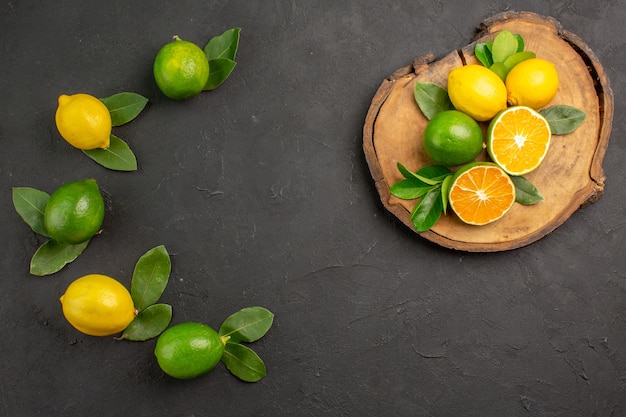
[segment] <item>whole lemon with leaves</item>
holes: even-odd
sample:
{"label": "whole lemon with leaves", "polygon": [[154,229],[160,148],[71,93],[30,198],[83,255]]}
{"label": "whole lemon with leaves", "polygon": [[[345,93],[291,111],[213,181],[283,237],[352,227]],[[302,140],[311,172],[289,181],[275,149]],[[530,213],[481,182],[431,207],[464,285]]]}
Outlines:
{"label": "whole lemon with leaves", "polygon": [[496,73],[481,65],[475,64],[471,64],[455,68],[448,73],[448,84],[447,88],[450,99],[456,109],[467,114],[477,121],[486,121],[491,119],[499,112],[507,107],[507,91],[504,82]]}
{"label": "whole lemon with leaves", "polygon": [[65,292],[60,298],[63,313],[68,322],[75,328],[83,333],[94,336],[107,336],[119,333],[129,325],[137,314],[131,295],[124,285],[109,276],[97,274],[89,274],[77,279],[69,285]]}
{"label": "whole lemon with leaves", "polygon": [[72,95],[61,95],[58,99],[58,107],[55,116],[56,125],[59,132],[64,139],[70,144],[78,149],[87,150],[100,148],[105,149],[109,147],[112,124],[110,113],[104,103],[97,98],[87,94],[79,93]]}
{"label": "whole lemon with leaves", "polygon": [[521,62],[513,67],[508,74],[505,82],[507,91],[509,104],[513,106],[517,105],[530,107],[536,111],[546,106],[553,99],[557,92],[559,84],[558,74],[554,63],[548,61],[540,58],[533,58]]}

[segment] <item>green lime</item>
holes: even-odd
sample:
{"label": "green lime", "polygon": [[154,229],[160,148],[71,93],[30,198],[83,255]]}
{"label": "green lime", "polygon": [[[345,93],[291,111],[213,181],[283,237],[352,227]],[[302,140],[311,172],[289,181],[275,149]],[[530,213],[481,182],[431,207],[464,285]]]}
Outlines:
{"label": "green lime", "polygon": [[213,369],[220,362],[225,346],[217,332],[208,326],[201,323],[191,322],[185,322],[171,327],[164,331],[158,338],[154,353],[161,368],[166,374],[179,379],[190,379],[206,373]]}
{"label": "green lime", "polygon": [[200,93],[206,85],[209,75],[209,65],[208,60],[203,50],[196,45],[190,42],[182,40],[176,36],[173,41],[163,46],[157,54],[153,67],[153,71],[154,77],[159,88],[166,96],[173,99],[180,100],[192,97]]}
{"label": "green lime", "polygon": [[104,216],[104,202],[98,186],[94,178],[65,183],[51,195],[44,210],[44,226],[50,237],[60,243],[77,244],[88,240],[100,231]]}
{"label": "green lime", "polygon": [[424,132],[423,141],[423,145],[426,152],[435,163],[446,166],[455,166],[471,162],[483,150],[483,134],[481,129],[477,122],[470,116],[462,112],[455,110],[449,110],[437,113],[428,123]]}

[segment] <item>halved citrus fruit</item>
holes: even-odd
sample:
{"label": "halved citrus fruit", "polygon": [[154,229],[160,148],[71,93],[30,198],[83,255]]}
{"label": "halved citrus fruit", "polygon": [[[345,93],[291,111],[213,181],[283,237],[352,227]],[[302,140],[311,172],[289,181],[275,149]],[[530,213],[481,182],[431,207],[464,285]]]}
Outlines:
{"label": "halved citrus fruit", "polygon": [[489,162],[476,162],[465,165],[454,174],[449,194],[449,204],[461,221],[473,225],[484,225],[497,220],[504,216],[512,206],[516,198],[515,186],[508,174],[498,166]]}
{"label": "halved citrus fruit", "polygon": [[487,150],[492,160],[509,174],[517,176],[526,174],[536,169],[541,163],[547,154],[551,139],[551,131],[547,120],[540,114],[529,107],[521,106],[513,106],[499,113],[490,123],[487,134]]}

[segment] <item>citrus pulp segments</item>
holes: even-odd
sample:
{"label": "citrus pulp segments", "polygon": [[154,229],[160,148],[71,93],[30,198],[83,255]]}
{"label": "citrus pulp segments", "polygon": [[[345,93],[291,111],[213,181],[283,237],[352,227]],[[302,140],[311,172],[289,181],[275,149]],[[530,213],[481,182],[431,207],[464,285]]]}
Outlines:
{"label": "citrus pulp segments", "polygon": [[476,163],[467,168],[461,168],[455,177],[451,186],[449,196],[449,202],[452,209],[463,222],[472,225],[484,225],[498,220],[507,213],[515,201],[515,186],[509,176],[500,168],[494,164],[484,163]]}
{"label": "citrus pulp segments", "polygon": [[487,149],[491,159],[509,174],[517,176],[526,174],[538,168],[547,154],[551,140],[551,131],[547,120],[540,114],[531,108],[523,106],[513,106],[503,111],[494,118],[489,127],[487,138]]}

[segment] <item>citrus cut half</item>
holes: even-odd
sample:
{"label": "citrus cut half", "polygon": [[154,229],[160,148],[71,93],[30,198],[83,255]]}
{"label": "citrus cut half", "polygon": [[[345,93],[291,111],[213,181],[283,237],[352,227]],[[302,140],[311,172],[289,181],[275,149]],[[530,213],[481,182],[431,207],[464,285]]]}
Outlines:
{"label": "citrus cut half", "polygon": [[505,215],[515,202],[515,186],[508,174],[495,164],[487,162],[476,162],[465,165],[454,174],[449,194],[449,205],[463,223],[474,225],[484,225],[496,221]]}
{"label": "citrus cut half", "polygon": [[527,106],[513,106],[499,113],[490,123],[487,134],[487,150],[492,160],[509,174],[517,176],[526,174],[538,168],[547,154],[551,139],[551,131],[548,121],[536,111]]}

